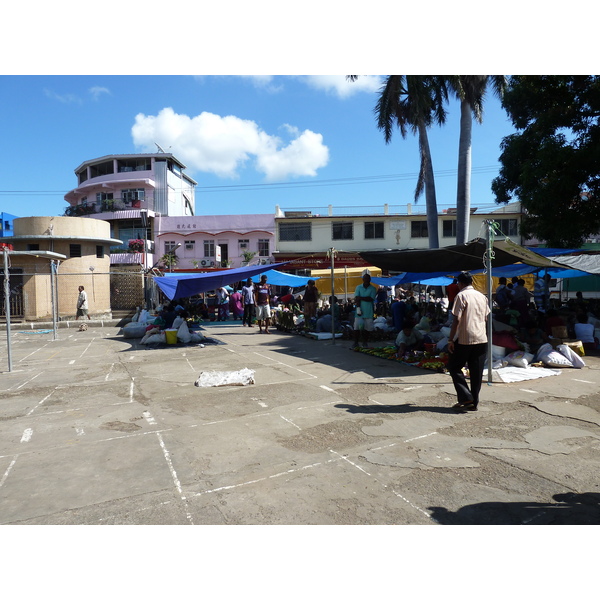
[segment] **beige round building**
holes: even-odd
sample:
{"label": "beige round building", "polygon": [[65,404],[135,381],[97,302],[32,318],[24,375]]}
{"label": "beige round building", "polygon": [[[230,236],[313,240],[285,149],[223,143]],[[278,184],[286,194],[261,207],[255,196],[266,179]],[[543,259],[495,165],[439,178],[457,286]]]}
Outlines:
{"label": "beige round building", "polygon": [[87,218],[50,216],[46,217],[23,217],[14,220],[14,236],[1,238],[3,242],[11,244],[15,251],[49,251],[67,256],[64,260],[50,260],[40,255],[10,255],[11,315],[27,321],[43,321],[52,319],[52,287],[51,268],[56,268],[57,314],[62,320],[75,318],[79,286],[84,286],[88,296],[89,312],[92,319],[111,319],[110,292],[110,246],[122,244],[121,240],[110,238],[110,223],[100,220]]}

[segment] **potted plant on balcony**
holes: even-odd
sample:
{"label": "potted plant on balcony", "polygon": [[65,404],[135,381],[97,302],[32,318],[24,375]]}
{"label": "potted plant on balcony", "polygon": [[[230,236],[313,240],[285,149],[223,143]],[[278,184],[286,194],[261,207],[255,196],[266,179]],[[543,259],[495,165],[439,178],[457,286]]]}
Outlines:
{"label": "potted plant on balcony", "polygon": [[145,244],[143,239],[130,239],[128,243],[128,245],[130,252],[143,252],[144,250],[144,244]]}
{"label": "potted plant on balcony", "polygon": [[256,252],[246,250],[246,251],[242,252],[242,266],[247,266],[257,253]]}

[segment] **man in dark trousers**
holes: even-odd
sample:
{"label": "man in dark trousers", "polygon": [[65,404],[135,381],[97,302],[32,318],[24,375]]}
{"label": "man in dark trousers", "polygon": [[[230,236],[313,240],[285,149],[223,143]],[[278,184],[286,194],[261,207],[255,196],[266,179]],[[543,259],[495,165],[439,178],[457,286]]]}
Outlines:
{"label": "man in dark trousers", "polygon": [[[486,323],[490,311],[487,297],[473,288],[471,274],[462,272],[457,276],[457,283],[460,289],[454,300],[452,312],[453,318],[448,345],[450,356],[448,367],[457,395],[458,403],[452,407],[459,412],[473,411],[477,410],[487,348],[487,340]],[[462,370],[464,365],[468,365],[470,380],[470,390]]]}

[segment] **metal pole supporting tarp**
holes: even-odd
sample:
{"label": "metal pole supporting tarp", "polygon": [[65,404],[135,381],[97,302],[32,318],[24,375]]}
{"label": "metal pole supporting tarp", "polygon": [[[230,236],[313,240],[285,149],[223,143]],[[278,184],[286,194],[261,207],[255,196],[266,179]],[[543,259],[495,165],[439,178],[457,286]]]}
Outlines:
{"label": "metal pole supporting tarp", "polygon": [[334,278],[335,274],[334,264],[335,256],[335,249],[330,247],[331,269],[331,290],[330,311],[332,319],[331,322],[332,344],[335,344],[335,327],[334,308],[333,304],[335,296],[335,282]]}
{"label": "metal pole supporting tarp", "polygon": [[492,323],[493,319],[492,314],[492,255],[493,251],[492,228],[494,222],[491,220],[485,220],[484,222],[487,227],[487,245],[485,257],[485,266],[487,270],[486,275],[488,301],[489,305],[488,324],[488,341],[487,352],[488,374],[488,385],[491,385],[493,373],[492,362],[492,338],[493,330]]}
{"label": "metal pole supporting tarp", "polygon": [[12,372],[12,364],[11,343],[10,336],[11,332],[10,313],[10,287],[9,278],[8,255],[8,248],[4,247],[3,251],[4,273],[4,285],[5,307],[6,326],[7,338],[7,350],[8,370]]}

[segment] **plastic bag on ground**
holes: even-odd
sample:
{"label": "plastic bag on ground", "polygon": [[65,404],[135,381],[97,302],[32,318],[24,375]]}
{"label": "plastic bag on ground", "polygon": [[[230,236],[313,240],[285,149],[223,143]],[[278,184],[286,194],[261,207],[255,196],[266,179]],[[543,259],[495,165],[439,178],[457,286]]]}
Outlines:
{"label": "plastic bag on ground", "polygon": [[202,372],[194,384],[197,387],[210,387],[233,386],[242,386],[255,383],[254,376],[255,371],[245,368],[238,371],[212,371]]}

